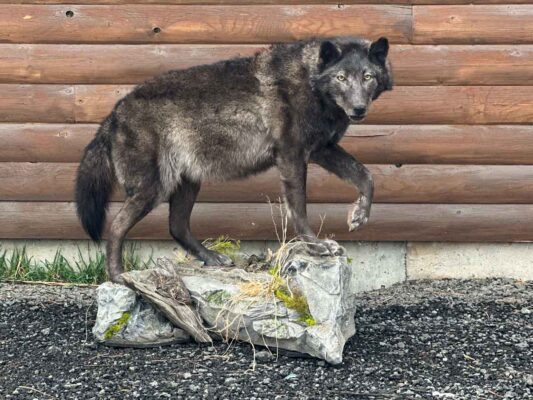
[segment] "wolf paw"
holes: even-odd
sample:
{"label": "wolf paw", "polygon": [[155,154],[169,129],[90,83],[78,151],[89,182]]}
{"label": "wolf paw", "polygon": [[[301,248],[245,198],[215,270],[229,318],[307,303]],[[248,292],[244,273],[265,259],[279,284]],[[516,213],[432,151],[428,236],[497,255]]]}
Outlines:
{"label": "wolf paw", "polygon": [[336,241],[328,239],[324,240],[316,239],[311,242],[307,242],[307,247],[310,254],[320,256],[338,256],[344,254],[344,250]]}
{"label": "wolf paw", "polygon": [[207,266],[231,266],[233,263],[232,259],[226,255],[213,251],[209,250],[205,256],[202,256],[202,261],[204,261],[206,267]]}
{"label": "wolf paw", "polygon": [[370,203],[365,196],[360,196],[356,202],[355,201],[354,206],[349,212],[347,221],[350,232],[354,231],[367,223],[369,218],[370,210]]}

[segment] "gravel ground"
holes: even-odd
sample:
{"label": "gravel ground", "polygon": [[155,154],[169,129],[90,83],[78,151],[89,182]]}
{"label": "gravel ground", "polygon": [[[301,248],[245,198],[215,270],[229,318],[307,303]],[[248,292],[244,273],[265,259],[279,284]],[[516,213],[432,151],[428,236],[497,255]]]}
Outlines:
{"label": "gravel ground", "polygon": [[234,344],[228,351],[228,345],[220,343],[212,347],[199,347],[193,344],[151,349],[114,349],[95,345],[90,333],[96,312],[93,289],[0,284],[0,399],[133,399],[171,398],[176,399],[481,399],[533,399],[533,284],[509,280],[447,281],[414,282],[359,295],[356,323],[358,331],[345,347],[345,360],[342,366],[334,367],[313,359],[289,358],[281,355],[276,359],[257,348],[255,370],[251,369],[254,353],[248,344]]}

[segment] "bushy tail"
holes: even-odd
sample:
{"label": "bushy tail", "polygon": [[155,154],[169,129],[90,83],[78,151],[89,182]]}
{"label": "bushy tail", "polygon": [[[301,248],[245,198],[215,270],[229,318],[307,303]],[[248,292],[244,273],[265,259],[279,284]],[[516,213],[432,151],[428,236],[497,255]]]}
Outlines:
{"label": "bushy tail", "polygon": [[78,169],[76,185],[76,199],[78,216],[84,229],[94,241],[100,241],[105,222],[107,207],[115,181],[115,176],[111,160],[110,135],[113,126],[112,117],[103,123],[95,138],[87,146]]}

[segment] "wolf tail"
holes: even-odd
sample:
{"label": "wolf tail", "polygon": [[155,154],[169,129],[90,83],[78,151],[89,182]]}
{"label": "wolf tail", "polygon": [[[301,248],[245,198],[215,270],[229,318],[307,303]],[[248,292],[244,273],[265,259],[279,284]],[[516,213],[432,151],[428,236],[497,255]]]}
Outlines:
{"label": "wolf tail", "polygon": [[101,239],[105,221],[108,202],[112,192],[115,181],[115,175],[111,160],[111,134],[116,128],[116,122],[113,113],[109,118],[104,121],[100,127],[95,137],[86,148],[77,172],[76,189],[75,193],[78,216],[84,229],[95,242]]}

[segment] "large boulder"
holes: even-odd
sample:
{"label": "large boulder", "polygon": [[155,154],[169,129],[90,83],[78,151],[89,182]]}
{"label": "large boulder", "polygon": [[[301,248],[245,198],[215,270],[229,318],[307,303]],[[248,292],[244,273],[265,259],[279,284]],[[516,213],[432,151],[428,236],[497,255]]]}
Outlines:
{"label": "large boulder", "polygon": [[[188,317],[184,318],[183,306],[190,306],[190,312],[199,313],[205,329],[211,336],[229,340],[239,340],[266,347],[274,351],[278,348],[322,358],[332,364],[341,364],[344,344],[355,332],[354,316],[355,310],[350,288],[350,267],[344,250],[341,246],[330,245],[335,251],[321,254],[304,243],[298,242],[285,246],[283,255],[273,259],[268,269],[254,269],[201,267],[193,263],[177,263],[165,258],[159,259],[156,269],[128,272],[126,282],[140,292],[145,298],[155,304],[174,324],[188,331],[197,341],[202,335],[201,328],[188,329]],[[164,300],[160,298],[163,293],[170,293],[164,279],[175,279],[179,276],[179,282],[169,286],[183,285],[191,299],[184,301],[167,294]],[[140,284],[148,278],[152,279],[152,285]],[[157,293],[157,302],[153,302],[153,293]]]}

